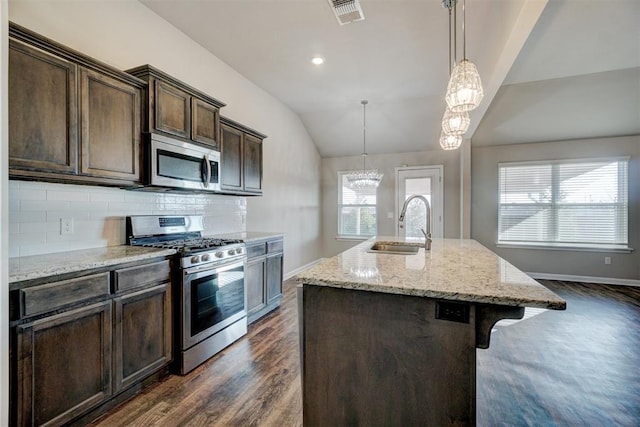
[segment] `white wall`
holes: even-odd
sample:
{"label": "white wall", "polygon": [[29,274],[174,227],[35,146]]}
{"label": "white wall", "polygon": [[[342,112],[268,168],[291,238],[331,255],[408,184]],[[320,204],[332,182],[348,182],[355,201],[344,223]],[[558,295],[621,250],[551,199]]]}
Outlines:
{"label": "white wall", "polygon": [[[246,229],[252,231],[275,231],[285,233],[285,273],[320,257],[320,203],[319,168],[320,158],[316,148],[297,116],[279,101],[252,83],[137,1],[118,1],[98,0],[89,2],[18,0],[9,2],[9,19],[19,24],[88,55],[121,69],[126,69],[148,63],[227,103],[222,114],[269,135],[264,144],[264,197],[246,198]],[[166,200],[147,200],[143,194],[92,188],[74,189],[80,193],[82,207],[88,207],[95,192],[118,199],[112,203],[126,203],[131,199],[139,206],[112,214],[108,212],[111,202],[107,201],[107,212],[89,212],[90,245],[119,244],[115,234],[123,225],[106,224],[101,232],[95,227],[100,220],[148,210],[147,203],[162,205]],[[42,222],[42,214],[57,209],[47,199],[34,203],[26,203],[25,196],[19,194],[26,188],[46,197],[60,190],[49,186],[20,184],[10,190],[13,203],[19,202],[19,206],[12,205],[12,212],[22,212],[25,204],[40,214],[39,226],[46,228],[52,240],[60,240],[52,234],[55,220]],[[237,225],[235,221],[220,217],[221,203],[228,203],[220,196],[203,196],[195,205],[211,198],[206,214],[222,218],[223,223]],[[20,254],[32,253],[34,246],[19,230],[11,244],[13,255],[18,250]],[[69,199],[61,199],[63,211],[78,201],[75,194]],[[230,203],[234,204],[242,198],[230,197]],[[238,209],[234,209],[230,216],[237,216]],[[34,208],[39,204],[43,205],[40,210]],[[55,250],[54,242],[48,249]]]}
{"label": "white wall", "polygon": [[[443,185],[444,191],[444,238],[460,237],[460,150],[452,151],[437,150],[418,152],[391,154],[371,155],[367,156],[367,168],[376,168],[385,175],[378,189],[377,196],[378,235],[395,235],[398,215],[395,205],[395,168],[402,166],[413,166],[444,165]],[[325,257],[333,256],[360,242],[345,240],[337,240],[338,214],[337,206],[338,200],[338,171],[358,170],[362,168],[362,156],[358,156],[322,158],[322,199],[323,253]],[[388,212],[394,212],[394,219],[387,218]]]}
{"label": "white wall", "polygon": [[[526,272],[634,280],[640,279],[640,136],[621,137],[537,143],[504,145],[472,148],[472,225],[471,236],[475,239]],[[630,156],[629,175],[629,245],[636,249],[631,254],[581,251],[502,248],[496,248],[498,216],[498,162],[525,161],[598,157],[615,157],[617,156]],[[605,265],[604,260],[605,255],[612,258],[612,264]]]}
{"label": "white wall", "polygon": [[[0,425],[8,425],[9,406],[8,401],[8,387],[9,383],[8,376],[9,361],[8,352],[9,333],[8,304],[9,295],[8,278],[8,194],[8,165],[7,160],[8,150],[7,123],[8,119],[7,98],[3,96],[0,100]],[[5,0],[0,0],[0,94],[7,93],[8,78],[7,71],[8,46],[7,41],[7,4]]]}

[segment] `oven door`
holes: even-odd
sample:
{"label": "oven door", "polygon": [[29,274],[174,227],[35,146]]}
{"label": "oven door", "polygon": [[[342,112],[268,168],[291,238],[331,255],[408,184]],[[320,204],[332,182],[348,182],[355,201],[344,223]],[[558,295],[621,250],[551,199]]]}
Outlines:
{"label": "oven door", "polygon": [[211,269],[185,269],[183,275],[183,290],[181,299],[182,317],[182,349],[185,350],[246,316],[245,301],[245,267],[244,260]]}
{"label": "oven door", "polygon": [[154,186],[159,186],[209,191],[220,191],[219,177],[220,163],[220,153],[197,145],[172,139],[161,135],[150,134],[150,170],[149,185]]}

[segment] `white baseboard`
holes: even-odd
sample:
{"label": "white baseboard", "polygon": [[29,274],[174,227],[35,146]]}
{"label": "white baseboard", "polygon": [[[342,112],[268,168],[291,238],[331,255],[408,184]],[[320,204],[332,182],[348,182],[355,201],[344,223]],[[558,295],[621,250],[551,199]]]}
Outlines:
{"label": "white baseboard", "polygon": [[285,273],[283,279],[287,280],[291,278],[301,272],[321,262],[327,258],[320,258],[300,267],[289,272]]}
{"label": "white baseboard", "polygon": [[552,280],[592,283],[616,285],[633,286],[640,286],[640,280],[630,279],[608,278],[604,277],[582,276],[558,274],[528,272],[527,274],[535,279]]}

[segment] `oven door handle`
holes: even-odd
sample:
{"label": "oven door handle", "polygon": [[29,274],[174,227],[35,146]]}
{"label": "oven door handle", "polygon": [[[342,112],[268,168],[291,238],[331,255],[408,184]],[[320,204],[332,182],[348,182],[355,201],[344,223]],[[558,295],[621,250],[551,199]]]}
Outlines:
{"label": "oven door handle", "polygon": [[[207,155],[204,155],[202,161],[205,167],[204,168],[205,172],[202,177],[204,188],[208,188],[210,183],[211,177],[211,172],[212,174],[210,162]],[[201,170],[203,169],[202,167]]]}
{"label": "oven door handle", "polygon": [[233,262],[229,264],[219,264],[214,266],[208,265],[199,265],[201,266],[187,268],[183,270],[185,276],[196,275],[196,277],[206,275],[222,272],[242,266],[245,264],[245,259],[241,259],[241,260]]}

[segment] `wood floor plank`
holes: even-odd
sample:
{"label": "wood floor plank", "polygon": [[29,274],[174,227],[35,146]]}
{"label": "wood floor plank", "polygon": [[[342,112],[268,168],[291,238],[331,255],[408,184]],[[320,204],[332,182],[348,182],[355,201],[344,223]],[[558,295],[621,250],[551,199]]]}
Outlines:
{"label": "wood floor plank", "polygon": [[[478,350],[477,389],[477,424],[485,426],[640,426],[640,288],[543,280],[543,284],[567,300],[567,311],[547,311],[513,324],[496,326],[489,350]],[[297,308],[294,281],[284,283],[285,293],[281,308],[251,326],[247,335],[186,376],[171,376],[145,390],[140,394],[92,424],[99,427],[131,426],[302,426],[302,419]]]}

